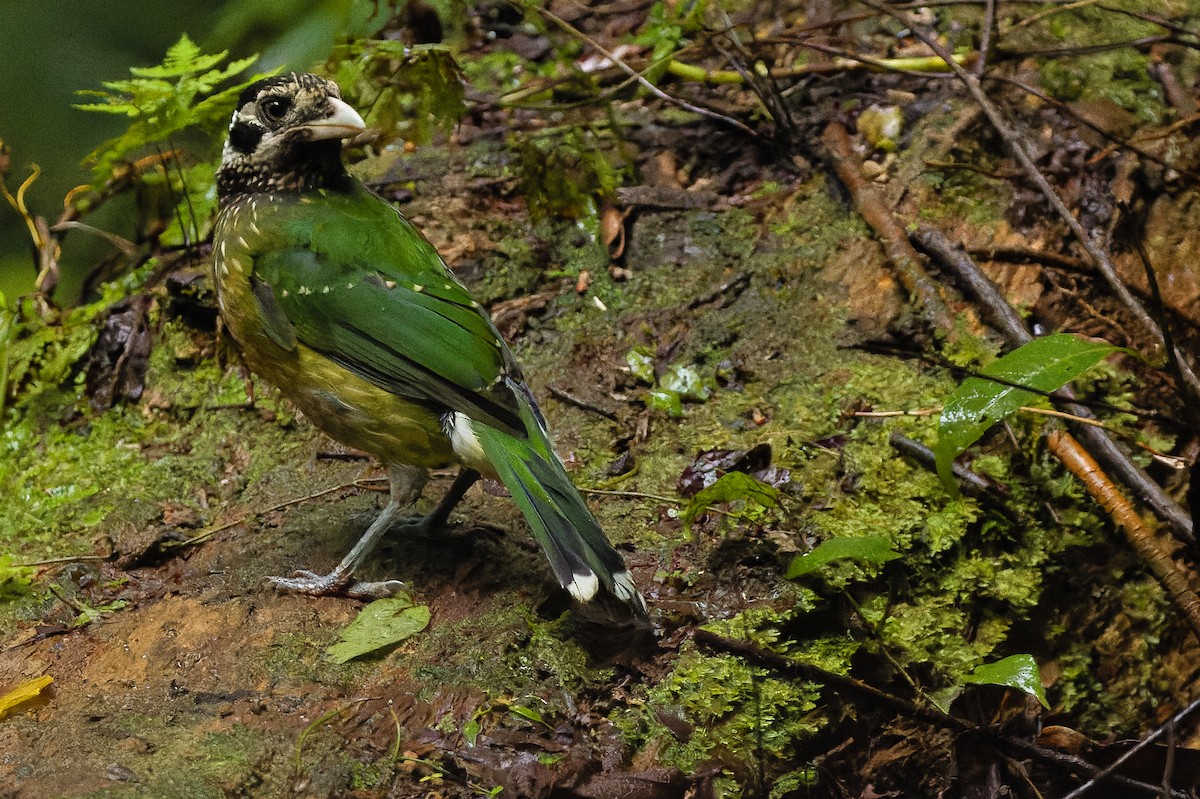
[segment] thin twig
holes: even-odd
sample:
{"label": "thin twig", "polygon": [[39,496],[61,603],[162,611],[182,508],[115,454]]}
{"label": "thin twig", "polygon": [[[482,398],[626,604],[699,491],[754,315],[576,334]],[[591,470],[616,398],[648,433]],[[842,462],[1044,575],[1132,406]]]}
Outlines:
{"label": "thin twig", "polygon": [[1156,35],[1139,38],[1087,45],[1033,49],[1026,49],[998,51],[997,54],[1011,58],[1035,57],[1042,58],[1056,58],[1095,54],[1119,50],[1144,48],[1164,44],[1181,44],[1187,46],[1188,44],[1171,35]]}
{"label": "thin twig", "polygon": [[616,413],[610,410],[603,408],[574,395],[555,384],[551,384],[547,387],[550,394],[556,398],[566,403],[578,408],[595,413],[611,421],[618,421],[618,417]]}
{"label": "thin twig", "polygon": [[664,92],[643,76],[635,69],[616,56],[593,38],[549,10],[538,5],[525,3],[526,7],[539,13],[569,34],[585,42],[653,94],[663,100],[686,110],[727,124],[757,139],[759,135],[750,127],[736,119],[693,104]]}
{"label": "thin twig", "polygon": [[1193,703],[1179,711],[1155,731],[1147,735],[1135,744],[1125,753],[1107,765],[1089,780],[1061,799],[1078,799],[1097,785],[1098,782],[1113,774],[1131,759],[1139,752],[1152,744],[1162,736],[1164,731],[1180,725],[1191,715],[1200,708],[1200,699],[1196,699]]}
{"label": "thin twig", "polygon": [[[1089,426],[1105,430],[1112,434],[1121,435],[1120,431],[1114,431],[1100,420],[1050,408],[1044,408],[1029,406],[1022,406],[1019,410],[1024,412],[1059,418],[1076,424]],[[1159,462],[1173,469],[1179,470],[1187,467],[1187,460],[1182,457],[1168,455],[1158,451],[1140,441],[1132,440],[1131,442]]]}
{"label": "thin twig", "polygon": [[191,546],[206,540],[216,534],[249,521],[254,518],[292,506],[306,502],[337,492],[351,488],[365,488],[365,480],[356,480],[349,483],[345,483],[315,492],[311,494],[282,502],[268,508],[256,510],[242,517],[206,530],[190,538],[176,542],[164,542],[164,548],[174,548]]}
{"label": "thin twig", "polygon": [[[1101,772],[1097,767],[1078,757],[1042,748],[1021,739],[1006,737],[991,729],[974,725],[931,706],[921,705],[881,690],[862,681],[784,656],[750,642],[731,639],[699,628],[693,635],[696,644],[708,650],[735,655],[747,661],[793,679],[817,682],[834,690],[868,700],[871,705],[890,709],[906,717],[922,720],[962,735],[976,736],[997,747],[1073,773],[1095,777]],[[1104,778],[1111,783],[1155,795],[1160,793],[1160,787],[1117,775],[1109,775]],[[1184,799],[1183,792],[1174,792],[1172,796]]]}
{"label": "thin twig", "polygon": [[[1158,346],[1166,347],[1162,331],[1119,276],[1115,266],[1105,251],[1084,228],[1046,178],[1036,166],[1021,140],[996,107],[981,89],[980,80],[959,65],[948,50],[907,15],[889,8],[873,0],[858,0],[863,4],[898,20],[911,29],[914,35],[945,60],[959,77],[1005,143],[1056,213],[1089,254],[1112,289]],[[1183,381],[1181,385],[1192,404],[1200,405],[1200,380],[1183,358],[1179,357]]]}
{"label": "thin twig", "polygon": [[[1017,410],[1027,413],[1064,419],[1069,422],[1101,428],[1115,435],[1123,435],[1120,431],[1113,430],[1101,420],[1051,408],[1031,406],[1021,406]],[[857,411],[850,415],[857,418],[924,417],[942,413],[943,407],[935,407],[909,410],[879,411]],[[1178,470],[1187,467],[1187,460],[1182,457],[1165,454],[1139,441],[1131,440],[1133,444],[1145,451],[1156,460],[1171,468]]]}
{"label": "thin twig", "polygon": [[[721,298],[728,293],[732,293],[735,298],[749,285],[752,277],[750,272],[742,272],[706,293],[692,299],[687,306],[687,310],[694,310]],[[730,300],[726,299],[725,304]]]}
{"label": "thin twig", "polygon": [[67,563],[98,562],[104,562],[111,559],[113,555],[91,555],[65,556],[29,562],[13,563],[12,567],[29,568]]}
{"label": "thin twig", "polygon": [[923,266],[921,257],[908,241],[902,225],[884,205],[876,190],[862,174],[853,153],[849,133],[841,122],[831,121],[826,127],[822,137],[828,161],[839,179],[851,195],[855,208],[877,235],[892,266],[909,295],[919,300],[927,321],[937,330],[949,331],[953,328],[952,316],[938,284],[929,275]]}
{"label": "thin twig", "polygon": [[[1160,155],[1115,134],[1110,130],[1094,122],[1074,109],[1071,104],[1059,100],[1024,82],[1007,76],[993,74],[985,77],[987,80],[1009,85],[1055,108],[1078,124],[1090,130],[1120,148],[1135,153],[1141,158],[1167,169],[1172,169],[1179,173],[1200,181],[1200,174],[1180,163],[1174,163]],[[1161,138],[1174,132],[1171,126],[1156,132],[1156,135],[1144,139]]]}
{"label": "thin twig", "polygon": [[[889,437],[889,442],[893,448],[915,460],[930,470],[936,469],[936,456],[933,450],[920,442],[893,431]],[[962,485],[965,493],[977,496],[985,496],[995,493],[997,487],[983,477],[955,461],[952,465],[952,472]]]}
{"label": "thin twig", "polygon": [[579,491],[583,493],[640,499],[650,499],[676,505],[683,504],[681,499],[640,492],[611,490],[579,487]]}
{"label": "thin twig", "polygon": [[973,72],[978,77],[984,74],[991,48],[991,41],[996,22],[996,0],[986,0],[984,16],[982,24],[979,54],[979,59],[975,62]]}
{"label": "thin twig", "polygon": [[[1003,297],[999,290],[960,247],[952,243],[939,230],[923,223],[910,232],[913,240],[953,270],[963,283],[966,290],[982,307],[996,329],[1004,335],[1010,347],[1016,348],[1033,339],[1016,312]],[[1086,444],[1091,452],[1167,524],[1175,536],[1186,543],[1193,544],[1195,540],[1190,516],[1142,469],[1130,459],[1104,431],[1088,426],[1075,427],[1075,432]],[[1084,418],[1094,417],[1091,411],[1081,404],[1073,403],[1066,405],[1067,411]],[[1070,401],[1075,397],[1068,386],[1058,392]]]}
{"label": "thin twig", "polygon": [[1049,449],[1085,486],[1093,497],[1109,514],[1125,532],[1127,541],[1140,559],[1156,577],[1196,636],[1200,639],[1200,598],[1191,588],[1187,578],[1174,561],[1159,545],[1138,513],[1114,484],[1108,479],[1094,459],[1064,430],[1052,430],[1046,438]]}
{"label": "thin twig", "polygon": [[1020,28],[1030,26],[1049,16],[1063,11],[1074,10],[1080,8],[1097,4],[1098,0],[1074,0],[1074,1],[1035,13],[1021,19],[1012,26],[1012,30],[1016,30]]}

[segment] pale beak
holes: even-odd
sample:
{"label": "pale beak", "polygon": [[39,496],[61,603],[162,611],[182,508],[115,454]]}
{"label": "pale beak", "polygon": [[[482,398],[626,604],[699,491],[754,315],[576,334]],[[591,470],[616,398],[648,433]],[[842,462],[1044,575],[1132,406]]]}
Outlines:
{"label": "pale beak", "polygon": [[306,124],[304,128],[310,132],[310,140],[340,139],[355,136],[365,130],[366,126],[361,116],[349,105],[338,98],[330,97],[329,102],[333,112],[324,119]]}

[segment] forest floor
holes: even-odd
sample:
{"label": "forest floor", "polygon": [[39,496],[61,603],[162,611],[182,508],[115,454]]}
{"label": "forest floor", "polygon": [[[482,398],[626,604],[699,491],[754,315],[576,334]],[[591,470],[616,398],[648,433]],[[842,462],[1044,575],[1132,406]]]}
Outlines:
{"label": "forest floor", "polygon": [[[1055,796],[1068,791],[1194,700],[1200,652],[1180,588],[1196,591],[1195,547],[1178,542],[1130,489],[1149,541],[1140,549],[1058,459],[1061,422],[1023,413],[985,436],[968,461],[984,489],[955,497],[897,435],[933,446],[940,407],[961,380],[1007,349],[941,258],[911,257],[935,276],[925,284],[904,272],[906,234],[932,228],[970,253],[1032,327],[1092,336],[1146,355],[1113,354],[1075,386],[1119,435],[1192,463],[1198,444],[1185,388],[1035,187],[959,79],[841,69],[804,75],[784,94],[665,82],[663,88],[754,123],[757,136],[628,89],[609,104],[546,113],[473,98],[454,133],[427,147],[366,149],[353,168],[421,227],[511,340],[570,472],[627,561],[652,610],[655,638],[635,644],[577,619],[511,502],[491,485],[473,488],[440,536],[386,540],[363,576],[402,578],[430,623],[400,643],[339,664],[327,651],[364,606],[360,600],[277,595],[264,578],[337,562],[383,502],[386,484],[377,464],[319,434],[269,387],[246,376],[217,330],[201,249],[96,321],[59,317],[29,363],[78,362],[67,380],[13,383],[5,427],[0,559],[0,797],[702,797]],[[1193,352],[1200,297],[1191,232],[1200,228],[1195,155],[1184,108],[1171,108],[1142,76],[1127,79],[1128,108],[1086,84],[1070,105],[987,83],[1036,163],[1141,301],[1154,305],[1138,251],[1152,264],[1181,350]],[[132,310],[149,332],[140,399],[92,410],[98,383],[126,380],[117,366],[90,379],[101,325],[119,325]],[[1111,796],[1163,785],[1191,792],[1200,776],[1194,719],[1143,753]],[[1066,57],[1020,58],[1008,53],[988,69],[1042,88],[1064,78]],[[570,36],[551,25],[552,35],[517,31],[459,59],[513,52],[534,62]],[[647,5],[573,18],[607,45],[647,23]],[[882,17],[828,28],[881,59],[898,26]],[[1196,74],[1192,49],[1134,46],[1121,51],[1144,68]],[[977,668],[1017,654],[1038,664],[1031,684],[987,676]],[[792,562],[834,540],[882,542],[883,552],[855,548],[802,570]],[[1186,470],[1135,455],[1175,502],[1186,492]],[[555,188],[591,182],[603,189],[599,205]],[[431,508],[454,475],[433,478],[420,505]],[[876,134],[896,108],[895,149]],[[1032,48],[1009,15],[1007,45]],[[25,685],[32,698],[7,708],[5,693]]]}

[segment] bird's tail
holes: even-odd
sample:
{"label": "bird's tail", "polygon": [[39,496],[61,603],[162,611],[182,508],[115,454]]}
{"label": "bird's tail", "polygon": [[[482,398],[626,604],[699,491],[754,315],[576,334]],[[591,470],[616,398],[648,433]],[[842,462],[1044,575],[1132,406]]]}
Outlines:
{"label": "bird's tail", "polygon": [[507,487],[545,553],[559,582],[578,602],[589,603],[603,591],[622,602],[638,620],[647,618],[646,606],[621,555],[615,551],[551,448],[540,415],[532,399],[520,385],[517,392],[521,400],[521,414],[529,435],[522,439],[482,423],[473,424],[473,431],[501,482]]}

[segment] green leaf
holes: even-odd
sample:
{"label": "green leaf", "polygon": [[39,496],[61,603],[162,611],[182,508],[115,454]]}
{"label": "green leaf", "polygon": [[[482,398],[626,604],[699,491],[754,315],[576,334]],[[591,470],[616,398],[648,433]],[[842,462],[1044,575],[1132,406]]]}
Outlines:
{"label": "green leaf", "polygon": [[124,600],[115,600],[115,601],[97,606],[93,606],[78,601],[79,611],[72,623],[72,627],[82,627],[100,620],[104,614],[114,612],[127,606],[128,602]]}
{"label": "green leaf", "polygon": [[651,355],[638,349],[632,349],[626,355],[626,364],[631,374],[641,382],[652,385],[655,383],[654,361]]}
{"label": "green leaf", "polygon": [[537,711],[528,707],[520,705],[509,705],[509,711],[513,714],[539,724],[545,725],[546,723],[542,715]]}
{"label": "green leaf", "polygon": [[227,51],[205,55],[185,34],[168,51],[161,65],[130,69],[131,79],[101,82],[105,91],[83,90],[77,93],[99,101],[75,105],[80,110],[128,116],[132,120],[123,134],[100,145],[84,160],[93,167],[93,185],[99,186],[109,179],[118,162],[154,145],[160,152],[172,148],[167,139],[183,130],[194,127],[205,129],[214,143],[219,140],[218,133],[238,93],[262,74],[214,93],[218,85],[243,72],[256,60],[257,56],[233,61],[223,68],[218,66],[227,59]]}
{"label": "green leaf", "polygon": [[715,505],[729,502],[742,501],[754,504],[764,508],[781,508],[779,490],[742,472],[729,472],[721,477],[714,483],[696,494],[680,515],[685,530],[689,532],[692,524],[697,516]]}
{"label": "green leaf", "polygon": [[647,391],[646,402],[649,409],[664,411],[670,418],[679,418],[683,416],[683,408],[681,396],[677,392],[655,388]]}
{"label": "green leaf", "polygon": [[849,559],[876,564],[880,564],[902,557],[893,548],[890,540],[884,536],[853,537],[833,538],[823,542],[810,552],[799,555],[794,559],[785,576],[789,580],[814,572],[834,560]]}
{"label": "green leaf", "polygon": [[710,398],[712,392],[709,386],[705,385],[703,379],[695,367],[676,364],[671,364],[664,373],[659,383],[659,389],[674,393],[683,398],[699,401],[704,401]]}
{"label": "green leaf", "polygon": [[341,641],[327,648],[326,653],[335,663],[344,663],[354,658],[397,644],[424,630],[430,620],[430,612],[427,606],[413,604],[411,597],[402,594],[397,596],[374,601],[364,607],[357,617],[340,633]]}
{"label": "green leaf", "polygon": [[962,678],[964,682],[972,684],[992,684],[1015,688],[1036,697],[1041,704],[1048,709],[1050,707],[1045,694],[1037,664],[1032,655],[1026,654],[1016,654],[995,662],[981,665]]}
{"label": "green leaf", "polygon": [[[981,376],[967,379],[946,400],[939,420],[938,439],[935,449],[937,472],[948,491],[957,497],[958,491],[952,472],[953,461],[993,425],[1010,416],[1022,407],[1040,399],[1040,392],[1052,392],[1074,379],[1119,348],[1104,342],[1093,342],[1068,334],[1054,334],[1031,341],[982,369]],[[1006,382],[998,382],[987,377],[997,378]]]}
{"label": "green leaf", "polygon": [[481,729],[481,725],[477,719],[471,719],[464,724],[462,731],[463,738],[469,747],[474,747]]}
{"label": "green leaf", "polygon": [[347,100],[361,110],[368,125],[379,129],[389,138],[395,135],[417,143],[428,142],[436,131],[450,132],[466,112],[464,83],[461,71],[450,50],[443,45],[409,45],[397,40],[363,39],[334,47],[325,71],[346,91]]}

